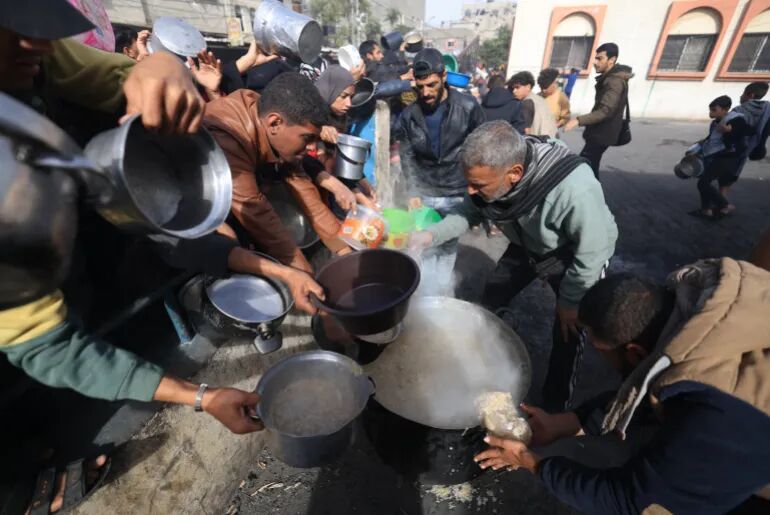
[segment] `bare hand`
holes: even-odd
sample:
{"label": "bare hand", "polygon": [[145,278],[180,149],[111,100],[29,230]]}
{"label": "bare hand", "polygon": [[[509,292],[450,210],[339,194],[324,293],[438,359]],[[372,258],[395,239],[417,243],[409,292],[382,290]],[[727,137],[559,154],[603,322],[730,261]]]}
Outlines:
{"label": "bare hand", "polygon": [[534,473],[540,458],[529,450],[526,445],[519,441],[504,439],[492,436],[488,436],[484,439],[490,446],[490,448],[480,453],[473,458],[483,470],[492,467],[494,471],[505,467],[511,470],[515,470],[519,468],[524,468]]}
{"label": "bare hand", "polygon": [[245,74],[250,68],[256,67],[279,58],[279,55],[270,55],[265,52],[257,45],[256,41],[252,41],[248,51],[236,61],[236,67],[241,74]]}
{"label": "bare hand", "polygon": [[209,92],[218,93],[222,78],[222,64],[220,60],[215,58],[212,52],[201,51],[198,55],[198,64],[190,57],[186,58],[194,79]]}
{"label": "bare hand", "polygon": [[323,288],[306,272],[294,269],[290,269],[285,280],[297,307],[310,315],[314,315],[317,311],[310,300],[310,293],[315,294],[320,300],[324,300],[325,296]]}
{"label": "bare hand", "polygon": [[577,127],[579,126],[579,122],[577,118],[574,118],[570,120],[564,126],[564,131],[569,132],[573,130]]}
{"label": "bare hand", "polygon": [[145,58],[150,55],[149,49],[147,47],[147,43],[152,33],[148,30],[143,30],[138,33],[137,38],[137,46],[138,54],[136,60],[138,62],[142,61]]}
{"label": "bare hand", "polygon": [[259,395],[232,388],[214,388],[206,391],[202,399],[201,408],[218,420],[233,433],[244,434],[264,429],[263,424],[252,419],[251,415],[256,416],[256,406],[260,399]]}
{"label": "bare hand", "polygon": [[367,195],[360,190],[356,188],[353,192],[357,203],[366,207],[374,211],[379,212],[383,209],[376,202],[376,197],[371,197]]}
{"label": "bare hand", "polygon": [[575,335],[579,335],[578,312],[577,308],[567,308],[557,305],[557,315],[561,328],[563,338],[565,343],[568,341],[569,333],[573,333]]}
{"label": "bare hand", "polygon": [[359,80],[364,76],[365,72],[365,63],[363,60],[355,67],[354,67],[349,70],[355,81]]}
{"label": "bare hand", "polygon": [[422,208],[422,201],[420,197],[413,197],[408,199],[408,207],[410,210]]}
{"label": "bare hand", "polygon": [[719,133],[723,134],[732,132],[732,128],[730,125],[722,124],[717,124],[716,129]]}
{"label": "bare hand", "polygon": [[123,88],[127,103],[126,114],[121,120],[121,124],[132,115],[139,114],[145,127],[151,130],[159,130],[164,133],[195,133],[199,130],[205,107],[205,103],[193,83],[191,74],[177,57],[167,52],[156,52],[140,62],[134,67],[124,84]]}
{"label": "bare hand", "polygon": [[353,211],[355,214],[357,203],[355,194],[346,186],[340,182],[338,186],[334,187],[333,193],[336,202],[344,211]]}
{"label": "bare hand", "polygon": [[580,422],[576,415],[570,412],[554,414],[550,414],[539,408],[522,403],[520,407],[522,411],[530,416],[527,421],[532,431],[532,438],[530,443],[533,447],[537,447],[550,444],[559,439],[569,436],[573,436],[579,432],[580,428]]}
{"label": "bare hand", "polygon": [[418,231],[410,234],[408,247],[410,251],[417,253],[421,252],[431,246],[433,242],[433,234],[428,231]]}
{"label": "bare hand", "polygon": [[321,130],[320,136],[323,141],[332,144],[336,144],[338,137],[338,133],[337,129],[331,126],[323,126]]}

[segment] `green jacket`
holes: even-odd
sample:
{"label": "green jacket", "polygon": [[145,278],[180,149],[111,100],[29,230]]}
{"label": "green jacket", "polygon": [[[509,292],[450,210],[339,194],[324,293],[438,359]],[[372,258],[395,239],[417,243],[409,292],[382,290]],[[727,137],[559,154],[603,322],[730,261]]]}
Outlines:
{"label": "green jacket", "polygon": [[[564,246],[570,246],[574,253],[574,258],[560,286],[559,305],[570,308],[576,308],[585,293],[600,277],[602,269],[614,252],[618,233],[614,218],[606,204],[600,183],[596,179],[589,165],[581,164],[550,192],[536,208],[518,219],[523,234],[524,244],[530,253],[541,256]],[[433,234],[433,245],[437,245],[458,237],[471,227],[481,223],[484,219],[467,195],[457,214],[450,214],[441,222],[426,229]],[[523,245],[511,224],[497,224],[512,243]]]}

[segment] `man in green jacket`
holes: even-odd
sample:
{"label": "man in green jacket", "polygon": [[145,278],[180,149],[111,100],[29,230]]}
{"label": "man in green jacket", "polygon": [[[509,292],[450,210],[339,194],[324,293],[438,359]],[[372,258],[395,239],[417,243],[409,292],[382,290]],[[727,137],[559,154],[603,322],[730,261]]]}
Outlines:
{"label": "man in green jacket", "polygon": [[571,153],[567,147],[555,140],[520,136],[508,123],[496,121],[483,124],[467,138],[459,158],[468,183],[467,194],[458,212],[447,216],[442,222],[412,236],[409,246],[415,250],[437,245],[452,238],[457,238],[470,227],[480,224],[496,224],[511,243],[485,286],[483,304],[493,311],[507,306],[513,297],[536,278],[547,280],[558,296],[551,357],[543,394],[546,407],[559,410],[570,400],[585,339],[577,326],[577,306],[587,290],[602,277],[609,259],[614,253],[617,231],[613,216],[606,204],[601,187],[585,159]]}

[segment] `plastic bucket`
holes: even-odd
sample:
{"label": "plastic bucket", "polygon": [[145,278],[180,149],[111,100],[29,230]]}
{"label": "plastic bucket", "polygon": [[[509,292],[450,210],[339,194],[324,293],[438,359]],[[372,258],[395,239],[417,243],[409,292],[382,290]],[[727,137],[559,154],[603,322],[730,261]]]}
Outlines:
{"label": "plastic bucket", "polygon": [[337,53],[340,66],[341,66],[347,70],[350,70],[358,66],[362,60],[358,51],[354,45],[346,45],[339,48]]}
{"label": "plastic bucket", "polygon": [[287,8],[281,3],[274,0],[262,0],[254,16],[253,33],[258,45],[269,53],[273,53],[288,57],[297,57],[306,63],[311,63],[317,59],[321,50],[323,35],[320,25],[313,19]]}
{"label": "plastic bucket", "polygon": [[364,178],[363,170],[370,153],[372,143],[364,139],[349,135],[341,134],[337,140],[337,150],[336,159],[334,167],[334,175],[338,177],[350,180],[359,180]]}
{"label": "plastic bucket", "polygon": [[459,88],[464,88],[468,86],[470,82],[471,78],[470,76],[452,71],[448,71],[446,81],[448,85]]}
{"label": "plastic bucket", "polygon": [[442,58],[446,69],[449,72],[456,72],[458,68],[458,64],[456,59],[453,55],[449,54],[444,54]]}

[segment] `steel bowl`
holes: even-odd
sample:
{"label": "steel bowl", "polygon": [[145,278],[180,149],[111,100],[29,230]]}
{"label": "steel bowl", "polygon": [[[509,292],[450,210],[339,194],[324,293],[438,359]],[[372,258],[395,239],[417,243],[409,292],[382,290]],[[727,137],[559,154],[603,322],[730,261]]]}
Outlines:
{"label": "steel bowl", "polygon": [[303,250],[310,248],[318,242],[320,238],[314,230],[310,221],[304,214],[294,198],[282,182],[275,182],[270,184],[270,187],[266,190],[265,195],[283,224],[288,230],[298,247]]}

